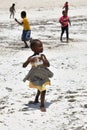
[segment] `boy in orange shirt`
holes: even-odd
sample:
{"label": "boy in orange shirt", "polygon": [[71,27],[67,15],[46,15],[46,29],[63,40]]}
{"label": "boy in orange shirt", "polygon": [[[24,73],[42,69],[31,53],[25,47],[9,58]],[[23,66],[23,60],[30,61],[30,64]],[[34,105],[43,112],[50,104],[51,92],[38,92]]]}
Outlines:
{"label": "boy in orange shirt", "polygon": [[23,25],[23,30],[21,40],[22,38],[22,42],[23,40],[25,44],[25,48],[28,48],[27,40],[28,42],[30,39],[31,31],[29,22],[27,18],[26,17],[26,13],[27,12],[23,11],[21,13],[21,18],[23,19],[22,22],[19,22],[15,17],[15,21],[20,25]]}

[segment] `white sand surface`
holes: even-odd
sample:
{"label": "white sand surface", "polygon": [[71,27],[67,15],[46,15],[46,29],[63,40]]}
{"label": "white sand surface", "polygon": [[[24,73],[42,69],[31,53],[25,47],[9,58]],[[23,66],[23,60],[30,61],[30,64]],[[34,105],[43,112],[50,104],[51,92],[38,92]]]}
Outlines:
{"label": "white sand surface", "polygon": [[[21,0],[21,2],[16,0],[15,1],[11,0],[2,0],[0,6],[1,11],[0,12],[0,130],[50,130],[87,130],[87,5],[87,0],[69,0],[69,14],[71,21],[72,25],[69,27],[70,37],[69,43],[61,43],[59,39],[61,31],[60,26],[58,20],[61,15],[62,7],[65,1],[53,0],[35,0],[36,4],[30,0]],[[47,87],[46,99],[45,103],[47,112],[41,112],[39,108],[40,104],[34,105],[30,105],[28,101],[34,100],[35,95],[37,90],[28,88],[28,82],[24,83],[23,79],[29,70],[31,66],[30,65],[25,69],[21,67],[23,63],[32,53],[31,49],[23,49],[20,47],[24,46],[20,38],[21,37],[22,27],[17,24],[13,19],[9,19],[9,14],[8,9],[12,2],[16,2],[16,12],[15,17],[21,20],[20,15],[21,10],[25,9],[31,25],[32,35],[30,35],[34,38],[39,38],[43,42],[44,48],[44,53],[48,59],[50,63],[50,70],[54,73],[54,77],[51,80],[51,86]]]}

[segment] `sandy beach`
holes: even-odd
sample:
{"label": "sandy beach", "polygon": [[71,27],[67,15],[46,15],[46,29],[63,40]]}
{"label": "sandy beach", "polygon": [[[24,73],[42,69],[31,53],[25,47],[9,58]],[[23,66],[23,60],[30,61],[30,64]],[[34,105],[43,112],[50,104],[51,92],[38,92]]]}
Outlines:
{"label": "sandy beach", "polygon": [[[65,1],[64,0],[60,1],[56,0],[34,0],[37,2],[35,3],[30,0],[23,0],[19,1],[15,0],[15,2],[13,0],[7,1],[3,0],[0,6],[0,130],[43,130],[87,130],[87,117],[86,119],[87,112],[87,0],[75,0],[73,3],[73,0],[69,0],[69,16],[71,20],[71,26],[69,26],[70,38],[69,43],[63,42],[65,43],[60,43],[60,35],[61,31],[60,24],[58,21],[61,15],[62,7]],[[16,5],[16,11],[15,18],[21,20],[20,15],[21,10],[27,10],[27,16],[30,22],[32,32],[31,37],[40,39],[43,43],[44,49],[44,53],[48,59],[50,63],[50,68],[54,75],[51,81],[51,86],[47,86],[46,100],[45,103],[46,108],[46,112],[41,112],[39,108],[40,104],[34,105],[30,105],[28,101],[34,100],[35,95],[36,93],[36,89],[30,89],[28,86],[28,82],[23,83],[23,79],[32,66],[29,65],[26,69],[21,67],[25,60],[33,53],[29,48],[23,49],[22,46],[25,46],[21,40],[22,27],[17,24],[14,20],[9,18],[9,8],[13,1]]]}

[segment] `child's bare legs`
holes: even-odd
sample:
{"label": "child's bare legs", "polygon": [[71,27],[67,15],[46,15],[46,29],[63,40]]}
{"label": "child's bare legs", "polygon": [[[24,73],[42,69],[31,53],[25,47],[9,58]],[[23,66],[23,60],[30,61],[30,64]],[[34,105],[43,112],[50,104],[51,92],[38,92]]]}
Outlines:
{"label": "child's bare legs", "polygon": [[38,99],[40,95],[40,91],[38,89],[37,92],[34,103],[38,103],[39,102]]}
{"label": "child's bare legs", "polygon": [[26,41],[24,41],[25,45],[25,48],[28,48],[28,45]]}
{"label": "child's bare legs", "polygon": [[10,19],[13,14],[12,11],[10,14]]}
{"label": "child's bare legs", "polygon": [[35,104],[39,103],[39,100],[38,99],[40,95],[40,91],[38,89],[37,91],[37,95],[36,93],[35,100],[34,101],[30,101],[29,104]]}
{"label": "child's bare legs", "polygon": [[35,104],[39,102],[38,99],[41,93],[41,97],[39,98],[41,98],[41,102],[40,109],[42,112],[46,112],[46,109],[44,104],[45,100],[45,98],[46,90],[45,90],[41,92],[38,90],[37,89],[37,93],[34,101],[30,101],[30,104]]}
{"label": "child's bare legs", "polygon": [[61,33],[60,40],[62,43],[62,37],[64,33],[64,29],[65,28],[61,27]]}
{"label": "child's bare legs", "polygon": [[44,104],[45,100],[45,97],[46,91],[47,90],[41,92],[41,104],[40,108],[42,112],[46,112],[46,109]]}

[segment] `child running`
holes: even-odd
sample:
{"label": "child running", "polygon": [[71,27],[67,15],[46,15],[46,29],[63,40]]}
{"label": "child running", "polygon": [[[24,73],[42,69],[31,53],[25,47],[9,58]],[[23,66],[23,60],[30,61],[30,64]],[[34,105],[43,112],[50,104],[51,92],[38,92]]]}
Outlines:
{"label": "child running", "polygon": [[26,17],[26,12],[24,11],[21,12],[21,18],[23,19],[20,23],[15,17],[15,21],[20,25],[23,25],[23,29],[22,36],[21,38],[25,45],[24,49],[25,48],[28,48],[29,47],[27,43],[27,41],[31,40],[30,39],[31,31],[29,22],[27,18]]}
{"label": "child running", "polygon": [[40,109],[42,112],[46,112],[45,103],[44,105],[45,99],[46,89],[46,85],[50,85],[50,80],[49,78],[53,77],[53,73],[47,68],[51,65],[50,64],[45,55],[43,53],[42,55],[43,49],[43,45],[41,41],[37,39],[31,39],[30,42],[30,46],[31,50],[35,53],[33,55],[28,58],[25,62],[24,64],[23,62],[23,67],[26,67],[30,62],[32,66],[29,72],[26,76],[23,81],[25,82],[27,80],[31,81],[29,83],[30,88],[37,88],[37,93],[35,97],[35,100],[31,102],[31,103],[35,104],[39,102],[39,97],[41,94],[40,101],[41,99]]}
{"label": "child running", "polygon": [[65,31],[66,31],[66,41],[68,44],[69,38],[69,27],[68,22],[71,26],[71,22],[69,18],[66,13],[66,11],[62,11],[63,16],[60,17],[59,21],[61,25],[61,32],[60,41],[63,42],[62,38]]}

